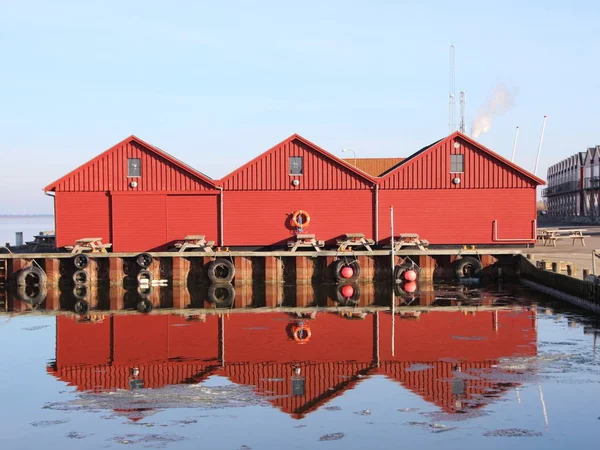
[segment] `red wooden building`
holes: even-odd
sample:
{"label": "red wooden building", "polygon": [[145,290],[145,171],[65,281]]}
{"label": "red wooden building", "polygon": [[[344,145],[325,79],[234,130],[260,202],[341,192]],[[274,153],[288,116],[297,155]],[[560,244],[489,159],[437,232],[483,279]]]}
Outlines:
{"label": "red wooden building", "polygon": [[336,238],[347,232],[363,232],[367,238],[373,238],[375,221],[374,196],[376,181],[367,174],[303,138],[295,134],[249,162],[219,181],[224,193],[224,242],[229,246],[250,246],[283,245],[294,235],[295,228],[291,224],[292,213],[299,210],[308,211],[311,219],[307,232],[315,234],[318,239],[334,243]]}
{"label": "red wooden building", "polygon": [[390,239],[390,207],[394,206],[394,233],[417,233],[432,244],[464,244],[511,245],[534,244],[536,237],[536,186],[545,184],[543,180],[526,171],[463,134],[456,132],[448,137],[423,148],[384,173],[379,178],[379,227],[381,239]]}
{"label": "red wooden building", "polygon": [[86,237],[101,237],[105,243],[110,242],[115,252],[161,250],[167,248],[168,243],[181,239],[187,235],[204,234],[207,240],[218,240],[218,207],[220,191],[211,179],[156,147],[145,142],[135,136],[131,136],[46,187],[45,192],[54,192],[55,202],[55,226],[57,246],[73,245],[75,240]]}
{"label": "red wooden building", "polygon": [[[157,148],[133,136],[123,141],[45,188],[46,192],[54,192],[57,246],[72,245],[77,238],[95,236],[112,243],[114,252],[131,252],[161,250],[187,235],[200,234],[222,246],[239,247],[284,246],[297,230],[291,223],[292,214],[300,209],[309,213],[311,221],[306,231],[331,244],[343,234],[360,232],[380,243],[386,243],[390,235],[390,206],[394,207],[395,233],[416,233],[434,245],[456,245],[467,244],[516,246],[535,243],[536,189],[543,181],[466,136],[457,132],[415,153],[375,178],[332,154],[295,134],[218,181],[214,181]],[[374,168],[360,160],[363,168]]]}
{"label": "red wooden building", "polygon": [[[396,319],[392,326],[391,314],[368,315],[364,320],[351,320],[326,312],[307,322],[313,334],[308,344],[300,345],[290,337],[289,328],[296,321],[286,313],[234,314],[226,316],[207,316],[205,322],[189,322],[183,317],[172,315],[113,315],[98,323],[78,323],[66,316],[57,316],[56,361],[48,367],[48,372],[81,391],[102,391],[131,388],[132,370],[137,369],[145,387],[155,389],[172,384],[196,384],[213,375],[225,376],[237,384],[251,386],[274,406],[297,419],[317,409],[371,375],[384,375],[448,412],[483,406],[475,398],[504,391],[508,387],[504,376],[500,382],[485,374],[502,358],[536,355],[536,311],[508,311],[482,311],[472,315],[461,312],[431,312],[413,320]],[[457,380],[453,374],[457,366],[470,375]],[[294,390],[294,376],[301,378],[301,389]],[[462,379],[464,383],[457,392],[455,384]],[[504,372],[494,369],[500,375]]]}

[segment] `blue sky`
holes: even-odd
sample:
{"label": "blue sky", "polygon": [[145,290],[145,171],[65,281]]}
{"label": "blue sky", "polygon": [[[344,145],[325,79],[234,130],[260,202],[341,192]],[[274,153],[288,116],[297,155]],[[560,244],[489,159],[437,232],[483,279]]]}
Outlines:
{"label": "blue sky", "polygon": [[456,46],[456,90],[466,89],[468,133],[475,114],[498,83],[517,93],[513,107],[495,119],[491,130],[478,140],[506,157],[510,157],[516,126],[520,126],[516,163],[532,171],[544,114],[549,115],[538,175],[544,176],[548,165],[600,142],[596,127],[600,117],[598,71],[600,6],[592,1],[468,2],[352,1],[224,1],[220,2],[188,1],[17,1],[0,0],[0,173],[0,212],[52,212],[52,200],[43,195],[41,188],[132,133],[159,147],[214,178],[219,178],[295,132],[338,155],[343,147],[353,148],[359,157],[405,156],[448,134],[448,55],[451,42]]}

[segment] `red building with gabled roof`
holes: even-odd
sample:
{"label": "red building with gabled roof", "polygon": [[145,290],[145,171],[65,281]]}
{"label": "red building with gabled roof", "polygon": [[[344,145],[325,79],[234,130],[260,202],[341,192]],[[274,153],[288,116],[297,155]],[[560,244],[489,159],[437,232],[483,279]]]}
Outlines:
{"label": "red building with gabled roof", "polygon": [[462,244],[511,245],[534,244],[536,239],[536,187],[545,184],[543,180],[531,174],[460,132],[455,133],[420,150],[379,176],[379,221],[380,239],[390,239],[390,206],[394,207],[394,233],[417,233],[432,244]]}
{"label": "red building with gabled roof", "polygon": [[[467,313],[459,312],[430,312],[415,319],[403,319],[382,313],[353,320],[331,313],[318,314],[315,319],[303,321],[312,330],[309,343],[300,344],[292,339],[289,326],[298,320],[285,313],[241,313],[221,316],[209,315],[203,323],[172,315],[113,315],[98,323],[79,323],[66,316],[57,316],[56,361],[47,368],[49,373],[82,391],[106,391],[131,388],[133,378],[138,379],[145,388],[157,389],[166,385],[199,383],[212,375],[222,375],[237,384],[252,386],[274,406],[295,418],[301,418],[373,375],[384,375],[448,412],[483,405],[471,398],[492,391],[501,392],[509,386],[482,375],[491,370],[503,358],[536,355],[536,311],[520,310]],[[459,367],[470,376],[456,378],[454,372]],[[140,373],[133,377],[132,373],[136,368]]]}
{"label": "red building with gabled roof", "polygon": [[[345,233],[361,233],[381,244],[387,243],[390,236],[390,206],[394,207],[395,233],[416,233],[433,245],[455,245],[515,246],[535,243],[536,211],[536,187],[545,182],[463,134],[457,132],[424,148],[375,177],[352,165],[352,159],[342,160],[295,133],[217,182],[133,135],[45,188],[54,193],[57,247],[72,245],[76,239],[84,237],[101,237],[105,243],[110,242],[114,252],[135,252],[164,250],[187,235],[201,235],[221,246],[254,247],[284,246],[298,231],[291,221],[294,212],[305,211],[310,215],[310,225],[305,231],[330,244]],[[377,167],[390,167],[390,159],[371,164],[356,160],[357,166],[378,172]]]}
{"label": "red building with gabled roof", "polygon": [[284,245],[295,233],[291,223],[292,214],[299,210],[308,211],[311,221],[307,232],[315,234],[318,239],[334,243],[336,238],[348,232],[363,232],[367,238],[373,238],[375,221],[374,196],[376,181],[369,175],[298,135],[294,134],[218,181],[224,192],[224,240],[228,246],[255,246]]}
{"label": "red building with gabled roof", "polygon": [[163,151],[134,136],[130,136],[86,163],[45,187],[44,191],[55,193],[55,226],[57,247],[72,245],[76,239],[87,237],[101,237],[105,243],[111,242],[115,252],[133,251],[165,250],[169,243],[181,239],[186,235],[204,234],[207,240],[218,240],[218,204],[220,191],[214,181]]}

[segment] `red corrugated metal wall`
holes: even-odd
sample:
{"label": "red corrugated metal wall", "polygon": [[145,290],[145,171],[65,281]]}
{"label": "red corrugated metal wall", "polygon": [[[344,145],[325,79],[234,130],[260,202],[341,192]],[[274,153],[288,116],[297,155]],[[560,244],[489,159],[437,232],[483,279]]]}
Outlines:
{"label": "red corrugated metal wall", "polygon": [[[535,188],[523,188],[521,189],[463,189],[401,190],[397,191],[387,190],[380,190],[379,235],[381,242],[388,242],[390,237],[390,206],[394,206],[394,235],[402,233],[417,233],[432,244],[522,244],[535,242],[535,235],[532,229],[532,221],[536,219],[535,208]],[[496,219],[498,228],[497,241],[493,240],[493,223]],[[517,241],[520,239],[529,239],[529,241]],[[518,239],[513,241],[505,239]]]}
{"label": "red corrugated metal wall", "polygon": [[81,193],[57,192],[55,196],[55,219],[57,247],[72,245],[78,239],[86,237],[100,237],[105,242],[110,242],[111,236],[111,226],[110,199],[106,192],[85,192]]}
{"label": "red corrugated metal wall", "polygon": [[[445,189],[462,191],[472,189],[525,188],[536,186],[533,181],[518,171],[462,139],[458,138],[443,140],[421,154],[409,159],[405,164],[380,179],[380,189]],[[450,173],[450,162],[452,154],[464,154],[464,174]],[[461,180],[460,184],[453,184],[454,177],[459,177]],[[453,145],[458,143],[458,149]]]}
{"label": "red corrugated metal wall", "polygon": [[147,194],[112,195],[113,237],[112,235],[113,252],[126,252],[159,251],[167,249],[166,195],[162,194],[157,195]]}
{"label": "red corrugated metal wall", "polygon": [[230,246],[258,246],[274,244],[285,245],[286,241],[294,238],[295,234],[290,222],[291,215],[298,210],[306,210],[312,218],[309,226],[305,229],[306,233],[315,234],[316,239],[333,242],[336,237],[349,232],[363,232],[368,239],[373,237],[374,227],[373,192],[364,190],[352,191],[328,190],[326,191],[300,191],[296,192],[282,191],[230,191],[224,193],[224,244]]}
{"label": "red corrugated metal wall", "polygon": [[371,361],[373,357],[373,316],[369,315],[365,320],[352,321],[333,314],[319,314],[316,320],[310,320],[306,322],[312,333],[310,341],[307,345],[300,345],[291,338],[289,326],[296,322],[286,313],[265,313],[263,314],[232,314],[225,320],[225,337],[226,359],[229,363],[234,363],[266,361],[273,362],[308,361],[318,362],[333,361]]}
{"label": "red corrugated metal wall", "polygon": [[[212,186],[184,171],[169,161],[160,157],[137,142],[132,140],[125,141],[94,159],[70,175],[59,181],[55,188],[56,191],[84,192],[97,191],[159,191],[163,190],[186,191],[198,191],[215,190]],[[129,158],[139,158],[141,162],[141,176],[133,178],[127,176]],[[138,185],[134,190],[128,185],[132,181],[136,181]]]}
{"label": "red corrugated metal wall", "polygon": [[[373,184],[340,163],[336,162],[297,139],[288,139],[221,180],[221,184],[225,190],[259,191],[275,191],[328,190],[352,190],[371,189]],[[293,156],[303,156],[303,175],[297,176],[290,176],[289,158]],[[300,183],[297,187],[291,183],[293,179],[298,179]]]}
{"label": "red corrugated metal wall", "polygon": [[218,243],[218,196],[214,195],[168,195],[166,200],[167,212],[167,241],[171,244],[178,240],[182,239],[188,235],[205,235],[207,240],[212,240]]}

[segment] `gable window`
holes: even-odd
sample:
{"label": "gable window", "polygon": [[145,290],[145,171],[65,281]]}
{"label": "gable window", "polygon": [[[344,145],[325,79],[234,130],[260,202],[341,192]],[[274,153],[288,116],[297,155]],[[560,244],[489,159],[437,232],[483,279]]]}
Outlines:
{"label": "gable window", "polygon": [[141,175],[141,160],[138,158],[129,158],[128,161],[128,177],[140,177]]}
{"label": "gable window", "polygon": [[451,160],[450,161],[450,172],[453,173],[463,173],[464,171],[464,155],[460,154],[462,155],[450,155]]}
{"label": "gable window", "polygon": [[290,168],[290,175],[302,175],[303,173],[303,157],[299,156],[293,156],[289,158]]}

